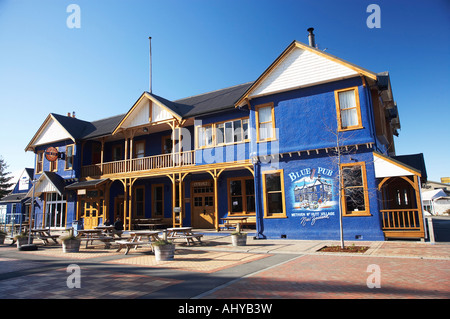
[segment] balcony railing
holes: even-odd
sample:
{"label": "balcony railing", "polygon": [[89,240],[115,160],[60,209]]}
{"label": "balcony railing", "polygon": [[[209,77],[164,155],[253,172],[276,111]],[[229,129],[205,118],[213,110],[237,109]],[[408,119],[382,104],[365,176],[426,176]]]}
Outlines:
{"label": "balcony railing", "polygon": [[422,217],[418,209],[389,209],[385,210],[379,210],[382,214],[382,224],[383,230],[390,231],[420,230],[422,230]]}
{"label": "balcony railing", "polygon": [[163,154],[158,155],[111,162],[106,162],[102,164],[96,164],[84,166],[82,168],[82,177],[111,175],[134,172],[177,167],[195,165],[195,151],[188,151],[179,153]]}

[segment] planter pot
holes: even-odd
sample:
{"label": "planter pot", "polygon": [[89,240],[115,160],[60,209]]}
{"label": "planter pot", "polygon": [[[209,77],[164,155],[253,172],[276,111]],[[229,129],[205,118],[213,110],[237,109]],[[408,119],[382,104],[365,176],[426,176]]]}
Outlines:
{"label": "planter pot", "polygon": [[68,239],[70,240],[66,240],[62,241],[62,245],[63,251],[64,253],[79,252],[81,241],[76,239]]}
{"label": "planter pot", "polygon": [[174,260],[175,246],[174,244],[170,244],[168,245],[163,245],[155,246],[155,255],[156,261],[163,261]]}
{"label": "planter pot", "polygon": [[[24,245],[28,245],[28,237],[19,237],[21,238],[17,238],[16,245],[17,243],[17,248],[19,248]],[[34,243],[33,242],[33,237],[31,237],[30,240],[30,244]]]}
{"label": "planter pot", "polygon": [[245,234],[237,235],[231,235],[232,241],[232,245],[235,246],[246,246],[247,234],[243,233]]}

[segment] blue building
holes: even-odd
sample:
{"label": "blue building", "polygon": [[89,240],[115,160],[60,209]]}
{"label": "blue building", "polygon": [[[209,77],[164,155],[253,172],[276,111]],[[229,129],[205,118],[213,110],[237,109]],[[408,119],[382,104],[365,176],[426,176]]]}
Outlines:
{"label": "blue building", "polygon": [[0,200],[0,229],[9,231],[13,229],[13,232],[20,232],[23,227],[28,224],[31,210],[31,198],[27,196],[27,193],[30,189],[32,185],[31,181],[34,173],[32,168],[25,168],[19,178],[11,192]]}
{"label": "blue building", "polygon": [[395,157],[394,135],[398,135],[400,124],[397,106],[393,98],[388,72],[375,73],[305,44],[293,41],[256,81],[174,101],[170,101],[151,92],[144,92],[126,113],[91,122],[81,120],[72,115],[50,114],[25,149],[36,154],[35,177],[38,181],[35,190],[40,202],[37,212],[40,224],[55,227],[71,227],[73,220],[82,220],[85,228],[91,228],[107,220],[123,219],[126,229],[133,229],[135,219],[157,218],[167,225],[219,229],[225,216],[246,216],[249,226],[254,225],[258,238],[321,239],[339,239],[340,214],[342,218],[345,239],[380,240],[391,237],[424,238],[420,183],[427,179],[422,154],[407,157],[422,165],[410,166]]}

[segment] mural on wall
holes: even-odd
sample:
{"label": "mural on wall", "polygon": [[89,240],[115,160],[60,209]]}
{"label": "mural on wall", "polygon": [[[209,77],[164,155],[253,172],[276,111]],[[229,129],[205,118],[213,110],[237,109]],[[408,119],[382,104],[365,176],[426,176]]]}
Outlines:
{"label": "mural on wall", "polygon": [[336,199],[334,178],[335,180],[334,171],[323,167],[316,168],[309,168],[289,173],[288,175],[290,179],[291,185],[290,189],[293,200],[292,206],[294,211],[291,215],[293,217],[301,217],[301,225],[306,226],[307,224],[314,225],[318,219],[328,219],[332,216],[336,216],[335,212],[338,211],[338,203]]}

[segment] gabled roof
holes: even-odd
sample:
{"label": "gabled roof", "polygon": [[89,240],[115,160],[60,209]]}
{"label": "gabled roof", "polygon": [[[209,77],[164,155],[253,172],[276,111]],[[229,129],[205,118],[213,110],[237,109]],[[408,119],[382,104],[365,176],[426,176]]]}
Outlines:
{"label": "gabled roof", "polygon": [[61,196],[64,192],[64,188],[68,185],[72,184],[77,180],[73,179],[65,179],[56,173],[52,172],[44,171],[40,176],[36,182],[33,187],[31,187],[27,194],[27,197],[33,197],[33,188],[35,188],[34,193],[35,196],[39,196],[45,192],[56,192]]}
{"label": "gabled roof", "polygon": [[[92,123],[75,118],[67,116],[63,116],[55,113],[50,113],[44,121],[25,149],[25,151],[33,150],[41,138],[45,137],[46,133],[48,135],[47,138],[51,138],[51,142],[55,142],[70,139],[75,142],[75,141],[84,137],[85,131],[92,130]],[[58,130],[58,134],[54,134],[54,130]],[[45,144],[50,141],[48,141],[44,142],[41,144]]]}
{"label": "gabled roof", "polygon": [[259,77],[244,93],[235,103],[236,107],[240,107],[245,105],[250,95],[283,61],[292,54],[294,50],[299,49],[312,53],[317,56],[321,57],[333,62],[338,65],[342,66],[354,72],[355,76],[359,74],[367,77],[373,80],[377,80],[377,74],[373,72],[356,65],[330,54],[305,44],[297,41],[293,41],[281,54]]}

